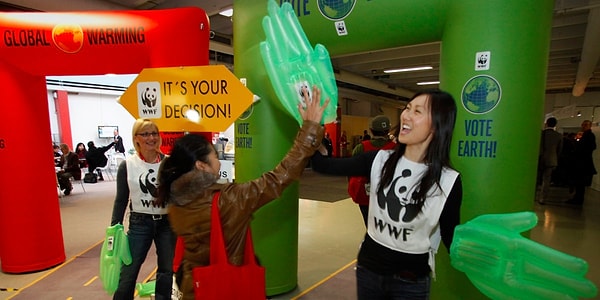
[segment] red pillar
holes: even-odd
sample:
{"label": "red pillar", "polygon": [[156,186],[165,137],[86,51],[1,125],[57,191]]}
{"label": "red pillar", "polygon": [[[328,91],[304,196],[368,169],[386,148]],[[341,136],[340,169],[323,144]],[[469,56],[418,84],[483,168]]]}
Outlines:
{"label": "red pillar", "polygon": [[68,145],[73,150],[74,145],[72,142],[72,133],[71,128],[69,106],[68,99],[68,95],[67,91],[55,91],[56,94],[55,99],[55,103],[57,111],[59,131],[61,134],[61,138],[60,142]]}
{"label": "red pillar", "polygon": [[22,273],[43,270],[61,263],[65,261],[65,255],[58,197],[56,185],[56,176],[53,163],[52,144],[45,78],[43,75],[32,75],[16,69],[0,60],[0,83],[2,81],[5,109],[0,110],[0,118],[3,122],[0,126],[0,139],[2,143],[0,149],[0,222],[0,257],[2,271],[6,273]]}

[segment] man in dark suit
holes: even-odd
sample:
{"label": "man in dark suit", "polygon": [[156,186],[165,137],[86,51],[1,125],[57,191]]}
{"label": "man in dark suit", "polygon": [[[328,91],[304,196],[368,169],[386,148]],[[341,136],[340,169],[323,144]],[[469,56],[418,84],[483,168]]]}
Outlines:
{"label": "man in dark suit", "polygon": [[594,165],[592,153],[596,148],[596,138],[591,130],[592,122],[589,120],[584,120],[581,125],[581,129],[582,135],[580,139],[576,141],[575,145],[574,166],[575,171],[574,178],[575,195],[565,203],[581,206],[584,201],[584,196],[586,187],[591,185],[592,179],[597,172]]}
{"label": "man in dark suit", "polygon": [[552,174],[558,165],[558,158],[562,150],[563,144],[563,136],[555,130],[557,123],[557,119],[553,117],[546,119],[545,128],[542,132],[541,138],[539,167],[542,179],[541,182],[541,194],[539,198],[539,203],[542,205],[548,196],[549,189],[551,184]]}
{"label": "man in dark suit", "polygon": [[116,129],[114,131],[114,141],[115,143],[114,148],[116,152],[121,153],[125,153],[125,149],[123,144],[123,140],[121,136],[119,135],[119,131],[120,130]]}
{"label": "man in dark suit", "polygon": [[71,151],[68,145],[63,143],[59,146],[63,154],[60,160],[60,164],[61,170],[56,172],[59,185],[61,190],[63,190],[65,195],[69,195],[72,189],[72,185],[70,181],[70,177],[72,177],[76,180],[81,180],[81,171],[79,167],[79,160],[77,154]]}

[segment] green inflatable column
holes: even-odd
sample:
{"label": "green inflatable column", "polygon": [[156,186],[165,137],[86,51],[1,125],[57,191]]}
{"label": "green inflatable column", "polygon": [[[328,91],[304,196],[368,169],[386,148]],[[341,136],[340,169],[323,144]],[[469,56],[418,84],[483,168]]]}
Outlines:
{"label": "green inflatable column", "polygon": [[[246,78],[248,88],[256,95],[261,97],[235,124],[235,158],[236,182],[244,182],[254,179],[275,167],[287,152],[291,146],[298,129],[298,124],[294,118],[274,105],[275,101],[279,101],[274,93],[260,54],[259,43],[265,39],[262,27],[262,18],[267,15],[267,1],[245,0],[234,0],[235,13],[234,20],[234,39],[235,73],[238,78]],[[266,268],[266,291],[268,296],[284,293],[292,290],[297,286],[298,242],[298,183],[294,183],[286,189],[280,198],[268,204],[255,213],[252,226],[255,251],[262,265]]]}
{"label": "green inflatable column", "polygon": [[[463,190],[462,223],[482,214],[506,213],[532,210],[535,193],[536,171],[545,88],[545,83],[550,36],[553,1],[529,1],[517,0],[489,1],[452,1],[448,14],[442,42],[440,76],[441,88],[450,92],[457,101],[458,113],[451,152],[453,165],[462,173]],[[437,273],[445,280],[433,283],[432,299],[471,299],[484,298],[464,275],[451,267],[447,253],[439,251]]]}
{"label": "green inflatable column", "polygon": [[[294,2],[302,26],[312,44],[320,43],[326,46],[331,56],[442,40],[440,74],[441,88],[450,92],[457,99],[458,113],[452,148],[452,161],[463,177],[463,223],[482,214],[530,211],[533,206],[540,123],[542,116],[553,1],[509,0],[478,1],[472,0],[450,1],[434,0],[417,2],[394,0],[348,1],[356,6],[344,19],[350,34],[339,37],[333,29],[333,22],[322,17],[317,8],[317,1]],[[290,146],[297,129],[295,120],[273,103],[279,101],[273,92],[261,60],[259,44],[264,38],[261,22],[267,11],[267,1],[234,0],[236,14],[234,18],[236,76],[248,78],[248,87],[263,99],[236,123],[236,181],[248,181],[276,165]],[[287,292],[295,287],[297,274],[298,185],[294,185],[287,189],[281,198],[256,212],[253,224],[256,251],[267,271],[267,295]],[[444,247],[438,252],[436,269],[439,280],[432,283],[432,299],[480,299],[484,297],[463,274],[452,267]]]}

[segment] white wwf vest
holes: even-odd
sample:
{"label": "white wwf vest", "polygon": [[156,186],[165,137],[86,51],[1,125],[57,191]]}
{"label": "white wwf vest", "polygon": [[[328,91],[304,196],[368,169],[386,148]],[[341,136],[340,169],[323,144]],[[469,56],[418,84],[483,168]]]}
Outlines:
{"label": "white wwf vest", "polygon": [[413,254],[430,253],[429,264],[434,271],[434,256],[440,243],[439,224],[439,219],[445,203],[459,173],[451,169],[444,168],[441,175],[440,183],[441,189],[436,185],[432,186],[423,205],[420,209],[415,205],[412,196],[427,168],[425,164],[413,162],[403,157],[399,161],[391,184],[384,189],[383,193],[378,193],[378,186],[381,179],[381,170],[392,152],[390,149],[378,153],[372,166],[368,226],[368,233],[371,238],[381,245],[396,251]]}
{"label": "white wwf vest", "polygon": [[157,175],[160,163],[148,163],[144,161],[136,155],[126,160],[127,172],[127,180],[130,192],[131,210],[133,212],[149,214],[167,214],[167,206],[155,207],[155,201],[158,191]]}

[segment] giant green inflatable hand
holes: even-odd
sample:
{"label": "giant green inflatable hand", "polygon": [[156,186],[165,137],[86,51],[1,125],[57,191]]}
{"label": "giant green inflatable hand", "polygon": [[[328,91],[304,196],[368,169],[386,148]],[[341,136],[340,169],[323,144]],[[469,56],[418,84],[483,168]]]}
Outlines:
{"label": "giant green inflatable hand", "polygon": [[303,102],[302,93],[310,93],[312,85],[317,85],[322,93],[321,103],[329,98],[330,102],[323,115],[322,123],[329,123],[335,121],[337,113],[337,99],[338,93],[335,78],[328,51],[323,45],[317,44],[313,51],[290,3],[284,2],[280,8],[274,0],[269,0],[268,5],[268,15],[263,18],[263,27],[267,40],[260,43],[261,54],[270,80],[282,107],[296,119],[301,126],[303,121],[298,110],[298,104]]}
{"label": "giant green inflatable hand", "polygon": [[451,263],[455,268],[465,273],[472,283],[484,294],[492,299],[577,299],[581,297],[594,297],[597,293],[597,287],[584,277],[589,267],[585,261],[537,243],[523,237],[520,233],[533,228],[537,223],[537,216],[532,211],[506,214],[482,215],[464,224],[457,226],[450,251]]}
{"label": "giant green inflatable hand", "polygon": [[121,268],[123,264],[129,265],[132,261],[127,237],[124,231],[122,223],[107,227],[106,232],[105,239],[102,246],[100,256],[100,279],[106,292],[110,295],[114,294],[118,286]]}

